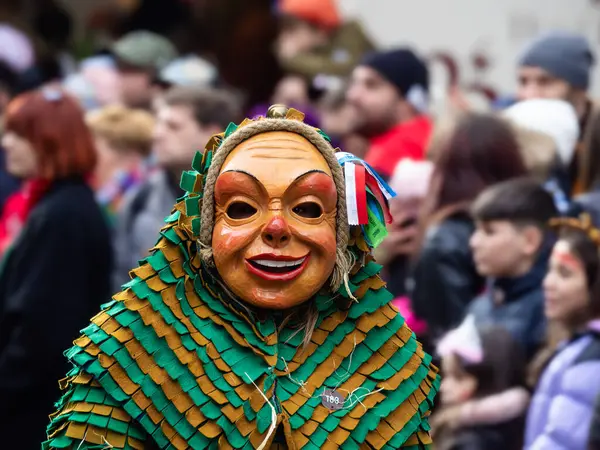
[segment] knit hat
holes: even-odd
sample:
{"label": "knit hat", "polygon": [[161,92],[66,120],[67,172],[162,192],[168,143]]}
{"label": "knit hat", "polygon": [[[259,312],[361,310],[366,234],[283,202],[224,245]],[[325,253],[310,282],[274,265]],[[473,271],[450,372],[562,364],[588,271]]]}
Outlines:
{"label": "knit hat", "polygon": [[280,0],[279,7],[280,13],[286,15],[298,18],[326,28],[336,28],[341,24],[341,20],[335,0]]}
{"label": "knit hat", "polygon": [[403,97],[416,109],[421,112],[427,111],[429,76],[427,66],[414,52],[408,49],[403,48],[393,50],[374,52],[367,55],[363,60],[361,65],[373,68],[397,88]]}
{"label": "knit hat", "polygon": [[557,31],[541,36],[530,44],[520,58],[519,66],[530,66],[542,68],[558,78],[564,80],[574,87],[583,89],[587,89],[589,85],[590,71],[595,61],[593,52],[586,38],[578,34],[561,31]]}
{"label": "knit hat", "polygon": [[130,65],[144,69],[159,71],[177,57],[177,51],[171,42],[161,35],[151,32],[150,31],[135,31],[127,34],[114,43],[111,50],[118,60]]}
{"label": "knit hat", "polygon": [[213,85],[217,79],[218,75],[217,68],[212,64],[204,59],[194,55],[190,55],[173,60],[159,73],[159,80],[165,83],[176,86],[208,87]]}
{"label": "knit hat", "polygon": [[505,117],[518,126],[545,134],[554,140],[557,153],[562,163],[566,165],[570,164],[579,136],[579,125],[577,115],[573,107],[567,102],[562,100],[548,99],[533,99],[520,102],[508,108],[503,113]]}

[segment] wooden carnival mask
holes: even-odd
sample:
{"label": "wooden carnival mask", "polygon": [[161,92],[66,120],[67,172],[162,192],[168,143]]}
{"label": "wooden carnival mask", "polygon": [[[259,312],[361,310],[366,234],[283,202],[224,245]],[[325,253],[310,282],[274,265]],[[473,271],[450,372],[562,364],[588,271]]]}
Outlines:
{"label": "wooden carnival mask", "polygon": [[336,262],[336,217],[338,196],[332,173],[325,159],[316,147],[303,137],[293,132],[273,131],[256,135],[238,145],[225,159],[215,184],[215,222],[212,237],[214,263],[225,284],[241,299],[254,306],[271,309],[287,309],[307,301],[327,283]]}

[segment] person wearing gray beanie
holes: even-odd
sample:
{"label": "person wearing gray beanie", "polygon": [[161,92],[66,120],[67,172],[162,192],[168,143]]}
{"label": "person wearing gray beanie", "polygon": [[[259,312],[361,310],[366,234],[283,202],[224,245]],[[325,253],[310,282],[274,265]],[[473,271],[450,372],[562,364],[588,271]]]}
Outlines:
{"label": "person wearing gray beanie", "polygon": [[562,31],[555,31],[540,36],[526,47],[519,60],[519,86],[517,95],[520,100],[527,100],[537,98],[546,98],[561,99],[571,101],[578,112],[582,115],[587,97],[587,92],[590,82],[590,76],[595,60],[593,52],[587,39],[583,36],[574,33]]}
{"label": "person wearing gray beanie", "polygon": [[590,74],[594,61],[594,56],[586,38],[577,34],[562,32],[554,32],[542,36],[533,42],[526,50],[521,57],[520,66],[538,67],[543,69],[558,78],[566,82],[574,88],[587,90],[589,86]]}
{"label": "person wearing gray beanie", "polygon": [[587,38],[581,34],[564,31],[553,31],[539,36],[526,47],[519,58],[517,99],[522,100],[543,99],[558,99],[568,101],[575,109],[580,125],[579,143],[568,174],[571,181],[571,194],[577,194],[589,190],[600,173],[600,141],[596,135],[600,135],[600,109],[588,97],[592,70],[595,63],[595,55]]}

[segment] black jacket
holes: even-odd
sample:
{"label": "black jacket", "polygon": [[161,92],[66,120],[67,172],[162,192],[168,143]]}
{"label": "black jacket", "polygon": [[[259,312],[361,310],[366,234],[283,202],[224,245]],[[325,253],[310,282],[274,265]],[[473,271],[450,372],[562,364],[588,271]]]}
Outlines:
{"label": "black jacket", "polygon": [[81,179],[57,181],[32,209],[22,232],[4,261],[0,275],[0,418],[0,434],[2,438],[2,448],[39,449],[44,437],[49,413],[53,412],[53,404],[60,396],[57,381],[64,376],[67,365],[63,354],[103,303],[109,299],[111,252],[109,229],[100,208],[96,204],[93,192]]}
{"label": "black jacket", "polygon": [[4,151],[0,148],[0,214],[2,210],[6,201],[10,195],[18,189],[20,184],[18,180],[6,172],[5,165],[5,156]]}
{"label": "black jacket", "polygon": [[523,420],[520,418],[513,421],[501,424],[468,428],[460,431],[457,435],[455,440],[448,450],[515,450],[523,448],[522,447]]}
{"label": "black jacket", "polygon": [[544,298],[542,285],[547,269],[548,262],[553,243],[549,238],[541,249],[536,262],[531,271],[520,277],[512,278],[488,279],[486,292],[470,304],[468,312],[474,315],[477,324],[482,326],[491,325],[498,325],[509,331],[515,340],[521,344],[528,358],[533,357],[536,352],[544,343],[546,332],[546,321],[544,313]]}
{"label": "black jacket", "polygon": [[600,396],[598,396],[595,406],[590,429],[590,433],[588,449],[591,450],[600,450]]}
{"label": "black jacket", "polygon": [[460,324],[464,317],[469,302],[481,292],[485,281],[477,274],[469,245],[469,241],[475,226],[467,213],[458,212],[428,230],[421,252],[414,266],[410,293],[413,309],[416,315],[427,322],[430,338],[437,338]]}

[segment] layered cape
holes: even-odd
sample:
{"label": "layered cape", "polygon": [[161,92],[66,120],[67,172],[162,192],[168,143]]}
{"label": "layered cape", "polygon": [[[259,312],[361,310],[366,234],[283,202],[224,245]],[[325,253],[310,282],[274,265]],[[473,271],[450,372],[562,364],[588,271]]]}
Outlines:
{"label": "layered cape", "polygon": [[[212,155],[208,153],[195,159],[193,171],[185,173],[181,184],[189,193],[177,203],[150,255],[131,274],[133,279],[100,311],[66,355],[75,366],[60,386],[65,391],[48,428],[49,440],[43,444],[44,449],[123,449],[288,448],[292,449],[345,448],[422,448],[431,442],[427,417],[440,382],[437,371],[396,309],[388,303],[392,298],[379,277],[380,266],[373,262],[361,233],[352,233],[349,249],[358,257],[347,284],[337,294],[323,293],[312,299],[319,315],[308,346],[303,346],[304,335],[291,323],[279,329],[272,315],[248,314],[226,295],[216,272],[201,261],[197,240],[200,227],[200,205],[203,189],[203,177]],[[335,390],[345,398],[342,409],[330,410],[321,404],[324,389]],[[273,444],[276,429],[283,429],[286,444]],[[350,297],[347,287],[355,298],[347,309],[338,306]]]}

